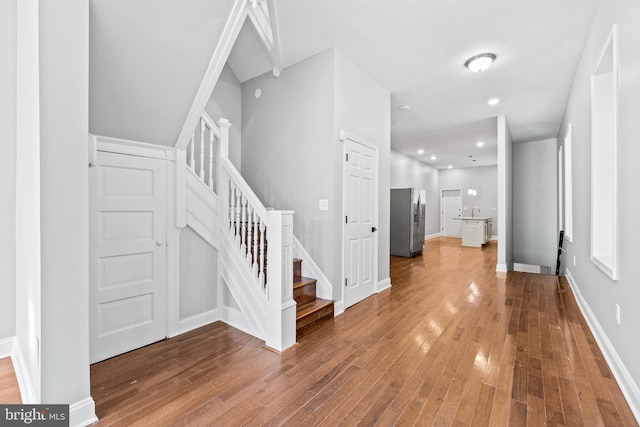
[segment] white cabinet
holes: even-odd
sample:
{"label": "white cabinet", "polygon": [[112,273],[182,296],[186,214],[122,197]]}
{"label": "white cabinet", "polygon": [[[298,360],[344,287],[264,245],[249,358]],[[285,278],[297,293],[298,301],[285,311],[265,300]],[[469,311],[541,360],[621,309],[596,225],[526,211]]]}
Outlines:
{"label": "white cabinet", "polygon": [[492,231],[492,218],[460,218],[463,221],[461,234],[462,236],[462,246],[480,247],[488,242],[491,237]]}

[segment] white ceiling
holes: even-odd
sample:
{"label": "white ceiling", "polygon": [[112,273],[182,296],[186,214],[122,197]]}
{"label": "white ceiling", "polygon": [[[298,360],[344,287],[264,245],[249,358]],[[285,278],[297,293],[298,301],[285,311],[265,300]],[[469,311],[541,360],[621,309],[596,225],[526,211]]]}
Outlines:
{"label": "white ceiling", "polygon": [[[284,68],[334,46],[391,92],[391,148],[439,168],[472,166],[468,156],[473,155],[478,166],[497,164],[496,117],[505,113],[515,142],[537,141],[557,136],[573,77],[599,0],[547,0],[525,1],[501,0],[275,0]],[[268,71],[270,67],[250,29],[245,26],[228,63],[242,82]],[[477,74],[465,69],[464,62],[470,57],[482,52],[493,52],[498,58],[487,71]],[[487,105],[487,99],[500,97],[501,103],[493,107]],[[403,112],[397,108],[406,104],[412,108]],[[478,140],[486,142],[484,148],[475,147]],[[437,155],[437,161],[430,161],[431,155]]]}

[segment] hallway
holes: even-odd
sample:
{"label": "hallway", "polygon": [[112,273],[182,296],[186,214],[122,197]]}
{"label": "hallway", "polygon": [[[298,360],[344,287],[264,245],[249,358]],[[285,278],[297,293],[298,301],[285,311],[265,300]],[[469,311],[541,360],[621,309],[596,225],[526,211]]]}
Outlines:
{"label": "hallway", "polygon": [[457,238],[437,238],[426,242],[425,255],[410,259],[391,257],[392,288],[349,308],[344,314],[305,336],[297,345],[280,356],[262,348],[263,342],[219,322],[91,366],[91,384],[100,426],[133,424],[142,426],[269,425],[441,425],[537,426],[542,425],[637,425],[579,311],[566,282],[558,284],[556,277],[520,273],[496,274],[496,242],[482,249],[461,247]]}

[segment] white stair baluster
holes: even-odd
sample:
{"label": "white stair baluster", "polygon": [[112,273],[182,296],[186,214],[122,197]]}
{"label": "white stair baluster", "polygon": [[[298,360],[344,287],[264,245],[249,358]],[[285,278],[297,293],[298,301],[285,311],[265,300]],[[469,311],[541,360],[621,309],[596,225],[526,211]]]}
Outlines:
{"label": "white stair baluster", "polygon": [[246,230],[247,212],[247,205],[248,201],[244,195],[242,199],[241,223],[241,249],[243,256],[247,257],[246,256],[247,247],[246,242],[247,228]]}
{"label": "white stair baluster", "polygon": [[258,267],[259,269],[258,261],[259,253],[258,244],[259,228],[258,230],[259,218],[255,211],[252,218],[252,227],[254,231],[253,236],[253,249],[252,266],[252,270],[255,277],[258,277]]}
{"label": "white stair baluster", "polygon": [[190,154],[189,165],[192,171],[195,171],[195,161],[194,156],[195,136],[195,132],[193,132],[191,137],[190,144]]}
{"label": "white stair baluster", "polygon": [[200,160],[199,158],[200,164],[199,175],[200,179],[204,182],[205,177],[204,170],[204,161],[205,157],[204,150],[204,137],[205,123],[204,119],[201,118],[200,123],[201,124],[200,129],[201,130],[200,135]]}
{"label": "white stair baluster", "polygon": [[209,175],[208,184],[209,188],[213,191],[213,156],[214,150],[213,152],[214,133],[213,129],[209,129]]}
{"label": "white stair baluster", "polygon": [[242,195],[239,188],[237,186],[236,188],[236,215],[235,236],[236,244],[240,245],[240,231],[241,211],[240,213],[241,205]]}
{"label": "white stair baluster", "polygon": [[225,181],[228,177],[227,186],[228,184],[228,192],[227,199],[226,203],[228,208],[226,221],[227,220],[229,224],[228,229],[229,234],[232,235],[233,221],[233,209],[232,205],[233,201],[233,193],[235,190],[235,186],[233,182],[230,177],[225,174]]}
{"label": "white stair baluster", "polygon": [[248,204],[247,221],[247,236],[246,240],[247,252],[247,265],[251,267],[253,260],[252,248],[253,234],[253,226],[252,219],[254,211],[252,206]]}
{"label": "white stair baluster", "polygon": [[262,287],[266,285],[266,281],[264,268],[265,264],[265,225],[262,219],[260,219],[260,249],[259,247],[260,252],[259,275],[259,281]]}

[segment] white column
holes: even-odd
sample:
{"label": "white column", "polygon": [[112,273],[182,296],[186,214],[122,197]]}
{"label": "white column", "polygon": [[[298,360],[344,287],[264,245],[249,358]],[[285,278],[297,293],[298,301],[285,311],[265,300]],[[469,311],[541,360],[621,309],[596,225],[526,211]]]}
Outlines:
{"label": "white column", "polygon": [[295,344],[296,340],[296,304],[293,298],[293,211],[269,211],[268,224],[268,235],[269,243],[267,249],[267,291],[266,324],[265,333],[267,346],[278,351],[283,351]]}

